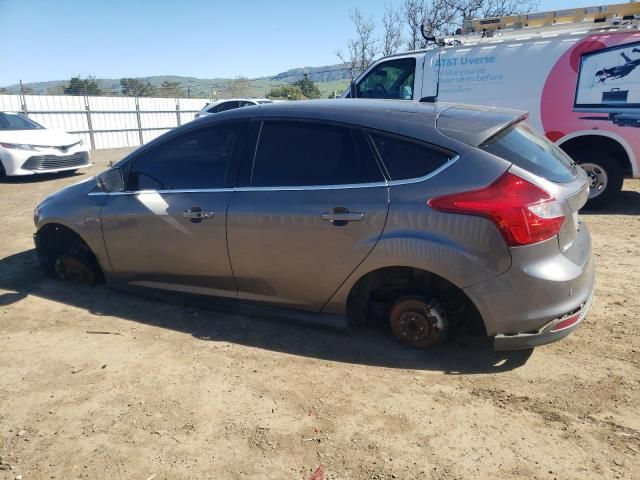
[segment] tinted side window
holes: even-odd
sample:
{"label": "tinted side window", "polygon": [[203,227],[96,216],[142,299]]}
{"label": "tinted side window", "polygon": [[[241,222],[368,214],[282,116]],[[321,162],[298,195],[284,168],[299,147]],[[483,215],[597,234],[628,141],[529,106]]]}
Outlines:
{"label": "tinted side window", "polygon": [[578,168],[562,150],[544,137],[538,134],[524,123],[519,123],[500,132],[479,147],[488,152],[512,162],[518,166],[535,174],[554,182],[566,183],[574,180],[578,172]]}
{"label": "tinted side window", "polygon": [[225,102],[219,105],[218,108],[218,112],[221,112],[237,108],[239,107],[239,102],[237,101],[232,101],[228,102]]}
{"label": "tinted side window", "polygon": [[413,58],[403,58],[382,63],[373,68],[357,85],[357,96],[360,98],[375,98],[412,100],[413,95],[416,60]]}
{"label": "tinted side window", "polygon": [[381,134],[371,134],[372,138],[377,149],[389,174],[391,180],[401,180],[421,177],[427,175],[446,163],[452,157],[449,154],[432,148],[426,145],[407,140]]}
{"label": "tinted side window", "polygon": [[363,135],[359,132],[346,127],[315,123],[299,122],[274,121],[264,123],[261,131],[253,168],[251,185],[256,186],[302,186],[350,184],[383,181],[383,176]]}
{"label": "tinted side window", "polygon": [[256,105],[252,102],[248,101],[240,101],[239,104],[240,107],[252,106]]}
{"label": "tinted side window", "polygon": [[162,144],[133,161],[129,171],[128,190],[132,191],[143,190],[164,190],[218,188],[224,187],[227,173],[235,144],[241,128],[239,123],[214,126],[187,132]]}

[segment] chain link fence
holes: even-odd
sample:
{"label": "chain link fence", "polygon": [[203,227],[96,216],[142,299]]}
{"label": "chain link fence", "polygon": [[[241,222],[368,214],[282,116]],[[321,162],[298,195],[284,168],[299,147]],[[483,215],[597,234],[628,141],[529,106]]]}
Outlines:
{"label": "chain link fence", "polygon": [[165,132],[194,119],[194,115],[211,100],[206,98],[111,97],[99,96],[43,95],[0,94],[0,111],[17,112],[22,114],[50,129],[60,130],[79,135],[92,150],[139,146],[150,141]]}

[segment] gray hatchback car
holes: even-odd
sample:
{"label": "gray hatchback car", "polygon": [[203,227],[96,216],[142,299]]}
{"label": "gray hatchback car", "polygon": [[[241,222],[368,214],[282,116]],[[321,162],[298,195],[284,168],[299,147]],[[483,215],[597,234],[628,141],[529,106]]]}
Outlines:
{"label": "gray hatchback car", "polygon": [[197,119],[146,144],[97,177],[65,188],[45,199],[35,210],[37,252],[44,269],[64,279],[90,283],[103,279],[122,288],[162,290],[226,300],[259,311],[316,324],[347,327],[383,320],[400,340],[417,347],[428,347],[442,341],[452,327],[478,319],[497,349],[520,349],[548,343],[566,336],[580,324],[588,310],[595,280],[590,234],[577,214],[588,198],[588,177],[560,150],[528,127],[523,112],[441,103],[430,104],[376,100],[285,102],[245,108]]}

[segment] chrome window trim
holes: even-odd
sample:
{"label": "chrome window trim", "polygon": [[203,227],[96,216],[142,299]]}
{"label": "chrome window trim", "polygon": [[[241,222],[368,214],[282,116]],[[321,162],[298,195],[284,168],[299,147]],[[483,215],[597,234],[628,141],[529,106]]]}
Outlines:
{"label": "chrome window trim", "polygon": [[460,159],[460,155],[455,155],[447,162],[425,176],[409,179],[390,181],[373,182],[356,184],[320,185],[298,186],[247,187],[200,189],[151,190],[130,191],[122,192],[90,192],[86,195],[91,196],[111,195],[115,196],[126,195],[136,195],[148,193],[165,194],[192,193],[213,193],[238,192],[267,191],[305,191],[328,190],[389,187],[423,182],[437,175]]}
{"label": "chrome window trim", "polygon": [[378,182],[374,182],[355,184],[320,185],[298,186],[276,186],[266,187],[268,186],[260,187],[237,187],[235,191],[243,192],[258,191],[304,191],[308,190],[312,191],[319,190],[355,189],[362,188],[386,187],[389,185],[387,181],[382,181]]}
{"label": "chrome window trim", "polygon": [[357,184],[327,185],[293,186],[259,187],[242,187],[230,188],[208,189],[187,189],[165,190],[146,190],[118,192],[90,192],[86,195],[91,196],[111,195],[115,196],[147,194],[168,194],[191,193],[214,193],[264,191],[303,191],[326,190],[349,189],[386,187],[390,184],[384,180],[380,182],[376,182]]}
{"label": "chrome window trim", "polygon": [[216,193],[233,192],[235,188],[215,188],[213,189],[185,189],[163,190],[142,190],[134,191],[112,192],[100,192],[102,191],[88,193],[89,196],[111,195],[115,196],[128,195],[151,194],[168,194],[191,193]]}
{"label": "chrome window trim", "polygon": [[452,157],[445,163],[425,176],[415,178],[399,180],[393,180],[388,182],[388,186],[395,186],[409,184],[419,183],[427,180],[437,175],[460,159],[460,156],[456,154]]}

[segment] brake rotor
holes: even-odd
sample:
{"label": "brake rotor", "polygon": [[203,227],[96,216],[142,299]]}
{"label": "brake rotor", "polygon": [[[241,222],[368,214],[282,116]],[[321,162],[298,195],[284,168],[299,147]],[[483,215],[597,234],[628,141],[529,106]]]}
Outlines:
{"label": "brake rotor", "polygon": [[427,348],[441,342],[446,336],[446,320],[443,310],[434,298],[427,303],[424,299],[413,297],[406,297],[398,300],[393,306],[390,313],[390,325],[396,337],[405,343],[418,348]]}
{"label": "brake rotor", "polygon": [[96,279],[93,269],[82,260],[76,257],[66,255],[62,255],[55,261],[54,268],[57,276],[62,280],[74,283],[88,285],[95,283]]}

